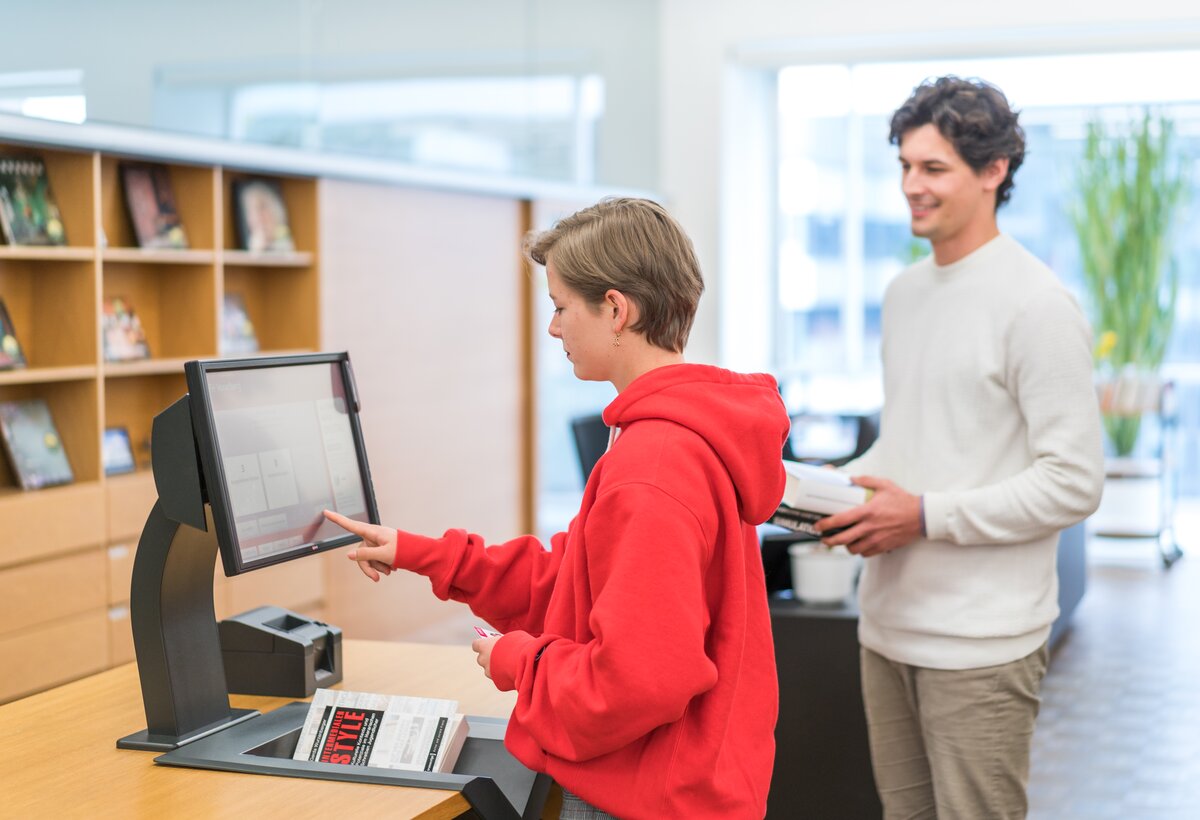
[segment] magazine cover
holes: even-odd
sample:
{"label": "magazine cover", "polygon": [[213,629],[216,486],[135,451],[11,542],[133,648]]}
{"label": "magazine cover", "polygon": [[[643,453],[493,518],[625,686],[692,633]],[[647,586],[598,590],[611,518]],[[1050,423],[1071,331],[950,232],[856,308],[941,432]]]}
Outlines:
{"label": "magazine cover", "polygon": [[117,475],[134,472],[136,468],[136,463],[133,453],[130,435],[125,427],[116,426],[105,428],[102,443],[102,458],[105,476]]}
{"label": "magazine cover", "polygon": [[253,324],[250,319],[243,297],[236,293],[224,293],[220,347],[220,355],[237,355],[259,352],[259,345]]}
{"label": "magazine cover", "polygon": [[457,702],[452,700],[318,689],[312,701],[294,753],[293,759],[347,765],[362,765],[420,771],[451,772],[468,732],[467,721],[457,712]]}
{"label": "magazine cover", "polygon": [[50,188],[49,180],[43,160],[36,156],[0,156],[0,225],[6,241],[12,245],[66,245],[66,238],[64,225]]}
{"label": "magazine cover", "polygon": [[29,490],[73,482],[73,473],[47,404],[41,399],[0,402],[0,436],[14,474],[22,489]]}
{"label": "magazine cover", "polygon": [[257,252],[294,251],[294,245],[288,221],[288,215],[280,187],[275,181],[264,179],[237,179],[233,183],[234,210],[242,249]]}
{"label": "magazine cover", "polygon": [[103,306],[102,335],[105,361],[112,362],[130,361],[150,358],[150,353],[144,330],[140,320],[130,304],[122,296],[105,298]]}
{"label": "magazine cover", "polygon": [[0,298],[0,371],[25,367],[26,361],[6,306],[2,298]]}
{"label": "magazine cover", "polygon": [[169,248],[185,250],[188,246],[186,235],[176,208],[169,172],[165,166],[142,163],[121,163],[119,167],[127,209],[136,239],[139,247],[157,249]]}

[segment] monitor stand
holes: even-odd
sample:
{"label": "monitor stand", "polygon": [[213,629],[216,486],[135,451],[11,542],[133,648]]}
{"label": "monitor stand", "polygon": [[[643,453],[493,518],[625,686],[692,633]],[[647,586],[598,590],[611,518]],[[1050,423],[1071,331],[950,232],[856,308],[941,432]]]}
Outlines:
{"label": "monitor stand", "polygon": [[164,514],[161,501],[156,501],[141,535],[134,563],[130,605],[135,649],[148,728],[117,740],[118,748],[160,751],[170,750],[259,715],[256,711],[230,708],[215,614],[212,589],[217,547],[210,511],[207,515],[207,531],[173,521]]}

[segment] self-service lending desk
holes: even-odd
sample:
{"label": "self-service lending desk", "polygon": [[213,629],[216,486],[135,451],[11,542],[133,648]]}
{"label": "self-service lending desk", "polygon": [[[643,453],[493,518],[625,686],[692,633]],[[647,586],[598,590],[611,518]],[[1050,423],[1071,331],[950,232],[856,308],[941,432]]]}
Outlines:
{"label": "self-service lending desk", "polygon": [[[158,496],[140,538],[133,571],[130,608],[146,728],[117,738],[120,749],[163,752],[155,761],[161,765],[334,781],[346,781],[459,791],[479,818],[537,818],[549,787],[549,778],[527,770],[503,748],[504,720],[468,715],[469,734],[453,775],[292,760],[308,705],[299,701],[267,713],[231,707],[212,595],[212,574],[218,551],[227,576],[252,571],[355,542],[357,538],[324,518],[321,510],[332,509],[361,522],[379,523],[358,415],[359,401],[347,353],[186,362],[188,393],[153,419],[151,459]],[[409,694],[401,676],[372,691]],[[323,669],[329,682],[351,679],[348,669]]]}

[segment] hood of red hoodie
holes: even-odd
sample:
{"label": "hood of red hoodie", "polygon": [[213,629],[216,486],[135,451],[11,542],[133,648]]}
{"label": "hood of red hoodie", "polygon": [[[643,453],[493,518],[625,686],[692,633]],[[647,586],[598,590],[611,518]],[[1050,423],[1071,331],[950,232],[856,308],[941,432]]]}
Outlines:
{"label": "hood of red hoodie", "polygon": [[739,512],[742,520],[755,525],[762,523],[775,511],[782,497],[785,483],[781,451],[791,425],[774,379],[768,374],[742,374],[707,365],[677,364],[657,368],[637,378],[605,408],[603,415],[606,425],[624,428],[642,419],[664,419],[684,426],[700,435],[714,450],[729,473],[739,495]]}

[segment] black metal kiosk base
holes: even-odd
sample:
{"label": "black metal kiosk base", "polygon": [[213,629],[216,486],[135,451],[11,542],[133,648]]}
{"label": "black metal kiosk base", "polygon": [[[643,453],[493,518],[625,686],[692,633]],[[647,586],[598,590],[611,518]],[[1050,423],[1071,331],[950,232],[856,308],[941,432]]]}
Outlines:
{"label": "black metal kiosk base", "polygon": [[119,748],[168,752],[154,759],[157,764],[248,773],[384,784],[460,791],[480,819],[510,820],[539,818],[551,780],[524,767],[502,746],[506,720],[468,716],[469,735],[452,774],[413,772],[292,760],[292,756],[309,704],[291,703],[266,714],[231,709],[211,591],[218,544],[205,505],[186,395],[154,418],[152,457],[159,498],[147,519],[136,554],[131,591],[131,615],[147,728],[116,741]]}

